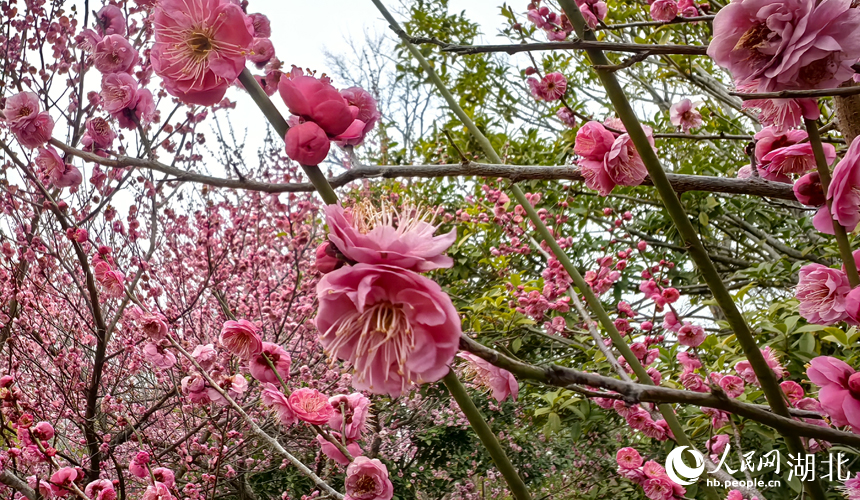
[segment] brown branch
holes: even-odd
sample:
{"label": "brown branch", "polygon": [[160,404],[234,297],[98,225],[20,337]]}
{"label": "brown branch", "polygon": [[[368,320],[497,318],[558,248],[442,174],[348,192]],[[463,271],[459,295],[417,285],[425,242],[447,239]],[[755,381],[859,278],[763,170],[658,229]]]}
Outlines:
{"label": "brown branch", "polygon": [[36,500],[38,497],[34,489],[29,486],[28,483],[8,471],[4,469],[0,471],[0,482],[19,492],[29,500]]}
{"label": "brown branch", "polygon": [[609,29],[619,29],[639,27],[662,26],[666,25],[687,23],[702,22],[702,21],[709,22],[713,20],[715,16],[713,15],[706,15],[708,16],[685,17],[677,17],[669,22],[655,21],[647,21],[604,25],[600,25],[594,28],[597,31]]}
{"label": "brown branch", "polygon": [[761,93],[728,92],[730,95],[738,97],[742,100],[773,99],[808,98],[839,96],[850,96],[860,94],[860,87],[841,87],[839,88],[808,90],[786,90],[777,92]]}
{"label": "brown branch", "polygon": [[[336,189],[356,180],[378,178],[428,178],[469,176],[510,179],[514,182],[528,180],[560,180],[583,181],[584,177],[577,166],[523,166],[477,163],[471,162],[467,164],[391,166],[361,166],[329,179],[329,183]],[[88,161],[115,168],[133,167],[154,170],[174,176],[177,181],[200,183],[220,187],[251,190],[271,193],[292,192],[309,192],[315,190],[311,183],[288,183],[284,184],[236,179],[225,179],[187,171],[158,162],[123,156],[109,159],[73,148],[52,138],[51,144],[68,153]],[[796,201],[792,185],[769,181],[758,178],[744,179],[674,174],[666,174],[677,192],[700,191],[740,194]],[[651,185],[650,179],[646,178],[642,185]]]}
{"label": "brown branch", "polygon": [[[460,339],[460,348],[470,352],[499,367],[509,371],[519,378],[534,380],[549,385],[566,388],[575,385],[607,389],[618,394],[622,400],[629,404],[636,404],[644,402],[684,404],[718,409],[756,421],[773,428],[782,433],[824,440],[854,446],[860,445],[860,435],[826,427],[821,427],[778,415],[763,406],[744,403],[731,399],[720,393],[701,393],[622,381],[596,374],[582,372],[552,364],[540,367],[515,360],[483,345],[463,335]],[[809,412],[798,413],[790,408],[790,414],[809,419]]]}
{"label": "brown branch", "polygon": [[598,49],[615,52],[627,52],[636,53],[647,52],[654,54],[706,55],[708,47],[704,45],[648,44],[603,42],[580,40],[575,40],[556,42],[543,42],[519,44],[462,45],[449,44],[430,38],[413,38],[411,43],[430,43],[441,46],[441,51],[462,55],[489,53],[502,53],[513,54],[522,52],[556,50],[575,50]]}

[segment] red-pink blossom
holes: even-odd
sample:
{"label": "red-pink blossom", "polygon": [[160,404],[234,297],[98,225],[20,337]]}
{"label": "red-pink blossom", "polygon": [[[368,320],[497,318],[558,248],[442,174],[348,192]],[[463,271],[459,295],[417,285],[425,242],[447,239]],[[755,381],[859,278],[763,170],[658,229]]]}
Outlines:
{"label": "red-pink blossom", "polygon": [[854,230],[860,222],[860,142],[855,138],[852,142],[845,156],[835,167],[832,174],[832,180],[829,186],[827,197],[832,200],[832,217],[850,232]]}
{"label": "red-pink blossom", "polygon": [[804,390],[801,385],[796,382],[792,381],[785,381],[780,384],[780,386],[783,392],[791,403],[793,404],[800,400],[804,398]]}
{"label": "red-pink blossom", "polygon": [[86,120],[86,133],[81,141],[85,146],[89,145],[97,149],[105,149],[110,148],[117,136],[116,132],[112,129],[109,123],[104,118],[97,117]]}
{"label": "red-pink blossom", "polygon": [[137,99],[138,89],[138,82],[129,73],[112,73],[103,76],[101,86],[101,90],[100,94],[103,100],[104,109],[114,116],[121,113],[126,109],[131,108],[135,105]]}
{"label": "red-pink blossom", "polygon": [[260,67],[261,67],[275,56],[275,52],[274,47],[270,39],[266,38],[255,38],[250,48],[251,52],[249,59]]}
{"label": "red-pink blossom", "polygon": [[393,496],[393,485],[389,479],[388,471],[385,465],[377,459],[371,459],[359,455],[347,468],[347,475],[344,485],[346,493],[344,500],[390,500]]}
{"label": "red-pink blossom", "polygon": [[[333,460],[340,465],[345,466],[349,465],[350,461],[340,450],[338,447],[326,439],[321,435],[316,435],[316,441],[320,444],[321,450],[327,457]],[[359,444],[355,442],[351,442],[346,445],[346,450],[354,457],[360,456],[363,451]],[[337,432],[330,432],[329,435],[336,440],[341,440],[341,434]]]}
{"label": "red-pink blossom", "polygon": [[245,67],[246,59],[254,38],[254,27],[250,18],[243,13],[241,7],[227,0],[202,0],[190,3],[183,0],[160,0],[152,13],[155,41],[151,51],[151,60],[154,71],[163,79],[166,90],[185,103],[209,106],[221,101],[229,87]]}
{"label": "red-pink blossom", "polygon": [[618,450],[616,454],[616,461],[619,467],[623,469],[635,469],[641,467],[643,463],[642,457],[636,449],[629,447],[625,447]]}
{"label": "red-pink blossom", "polygon": [[263,344],[255,324],[243,319],[237,321],[233,320],[229,320],[224,323],[220,336],[220,342],[233,354],[243,359],[248,359],[252,356],[260,353],[263,349]]}
{"label": "red-pink blossom", "polygon": [[175,475],[173,471],[169,469],[162,467],[158,467],[152,470],[152,475],[155,481],[165,484],[169,488],[173,488],[175,485]]}
{"label": "red-pink blossom", "polygon": [[[248,390],[248,383],[244,376],[240,374],[229,375],[216,370],[209,374],[221,390],[227,394],[230,398],[235,399],[242,396]],[[209,400],[216,404],[224,406],[229,404],[227,400],[215,387],[207,386],[205,390],[208,396]]]}
{"label": "red-pink blossom", "polygon": [[535,99],[549,102],[561,99],[565,94],[567,87],[567,80],[560,72],[554,72],[545,75],[540,81],[534,78],[529,78],[528,82],[532,95]]}
{"label": "red-pink blossom", "polygon": [[679,329],[677,333],[678,341],[679,344],[691,347],[697,347],[703,343],[706,337],[706,333],[702,326],[693,324],[686,321]]}
{"label": "red-pink blossom", "polygon": [[465,371],[471,376],[481,385],[491,390],[493,398],[498,402],[502,402],[510,396],[514,400],[518,398],[519,385],[515,377],[509,371],[499,368],[479,357],[467,352],[461,352],[459,355],[470,362],[470,366]]}
{"label": "red-pink blossom", "polygon": [[575,128],[577,123],[576,116],[568,107],[562,107],[557,110],[556,115],[563,124],[570,128]]}
{"label": "red-pink blossom", "polygon": [[656,21],[663,22],[667,22],[671,21],[677,17],[679,12],[679,4],[674,0],[654,0],[650,7],[650,16]]}
{"label": "red-pink blossom", "polygon": [[[249,370],[252,376],[257,380],[264,383],[279,384],[278,375],[282,381],[288,380],[290,376],[291,357],[287,351],[279,345],[267,342],[262,342],[262,352],[251,356],[248,362]],[[274,365],[275,370],[272,369],[266,358]]]}
{"label": "red-pink blossom", "polygon": [[605,160],[605,168],[610,177],[616,185],[629,186],[637,186],[641,184],[647,175],[647,169],[628,134],[623,134],[616,138],[610,151]]}
{"label": "red-pink blossom", "polygon": [[164,484],[156,481],[155,483],[147,487],[142,496],[142,500],[173,500],[176,498],[171,493],[169,488]]}
{"label": "red-pink blossom", "polygon": [[346,146],[356,146],[362,143],[369,132],[373,129],[380,118],[381,114],[378,109],[376,101],[370,93],[359,87],[352,87],[341,91],[341,94],[350,106],[358,108],[358,113],[354,119],[362,124],[359,136],[338,142],[339,145]]}
{"label": "red-pink blossom", "polygon": [[364,433],[371,403],[369,399],[360,393],[354,393],[349,395],[340,395],[330,398],[329,401],[333,408],[334,412],[328,424],[331,428],[342,432],[345,437],[350,440],[357,440],[361,438]]}
{"label": "red-pink blossom", "polygon": [[131,72],[138,61],[138,53],[124,36],[114,34],[106,36],[95,45],[92,57],[95,68],[103,74],[107,74],[119,72]]}
{"label": "red-pink blossom", "polygon": [[84,488],[84,494],[92,500],[116,500],[117,494],[114,488],[112,481],[105,479],[98,479],[91,482]]}
{"label": "red-pink blossom", "polygon": [[[765,168],[772,174],[781,175],[800,175],[816,168],[816,163],[811,144],[807,143],[797,144],[773,150],[767,154],[762,158],[762,162],[766,164]],[[831,164],[836,159],[836,151],[832,144],[824,143],[823,147],[827,164]]]}
{"label": "red-pink blossom", "polygon": [[[602,0],[575,0],[588,26],[592,29],[596,28],[599,24],[606,16],[608,12],[608,6],[606,2]],[[568,22],[566,16],[564,16],[564,21]]]}
{"label": "red-pink blossom", "polygon": [[96,23],[100,33],[104,36],[115,35],[126,36],[127,32],[127,27],[126,20],[120,8],[115,5],[108,4],[98,11],[97,16],[98,22]]}
{"label": "red-pink blossom", "polygon": [[99,281],[103,289],[105,296],[111,298],[117,298],[122,297],[125,293],[125,278],[124,274],[118,271],[113,270],[107,271]]}
{"label": "red-pink blossom", "polygon": [[767,126],[754,135],[755,147],[755,157],[758,163],[762,163],[765,156],[774,150],[800,143],[808,138],[807,132],[803,130],[781,130],[773,126]]}
{"label": "red-pink blossom", "polygon": [[328,205],[325,209],[326,219],[329,229],[329,239],[346,258],[352,261],[365,264],[389,265],[420,272],[453,266],[453,259],[442,254],[456,241],[456,230],[434,237],[437,226],[432,225],[433,217],[417,208],[406,205],[401,206],[399,213],[390,205],[383,205],[382,209],[376,209],[368,203],[360,203],[347,212],[338,205]]}
{"label": "red-pink blossom", "polygon": [[61,497],[63,497],[69,494],[68,489],[77,481],[83,478],[82,472],[73,467],[62,467],[55,472],[50,476],[51,489],[54,495]]}
{"label": "red-pink blossom", "polygon": [[285,136],[285,151],[290,158],[302,165],[317,165],[323,161],[327,156],[330,149],[330,141],[324,130],[316,123],[312,121],[308,121],[289,128]]}
{"label": "red-pink blossom", "polygon": [[285,395],[279,391],[275,385],[270,383],[265,383],[261,392],[261,399],[264,405],[273,411],[282,425],[287,426],[295,424],[298,420],[296,414]]}
{"label": "red-pink blossom", "polygon": [[333,137],[344,133],[357,117],[359,111],[357,107],[349,105],[341,94],[330,83],[327,79],[320,79],[295,73],[289,77],[281,77],[278,87],[280,94],[291,113],[316,124],[329,136]]}
{"label": "red-pink blossom", "polygon": [[799,202],[809,206],[818,207],[823,206],[826,202],[826,196],[823,190],[819,174],[816,170],[803,176],[794,184],[793,189],[796,197]]}
{"label": "red-pink blossom", "polygon": [[359,264],[326,274],[316,287],[319,304],[316,325],[321,334],[320,340],[328,355],[350,362],[356,372],[352,384],[357,389],[397,397],[411,385],[437,381],[448,373],[450,364],[458,348],[461,329],[459,316],[450,299],[435,282],[405,269],[389,266]]}
{"label": "red-pink blossom", "polygon": [[214,348],[213,344],[208,344],[206,345],[197,345],[193,351],[192,356],[196,362],[200,365],[202,369],[207,370],[212,367],[217,359],[217,352]]}
{"label": "red-pink blossom", "polygon": [[55,431],[52,425],[48,422],[42,421],[32,426],[31,431],[34,438],[41,440],[49,440],[53,438],[55,434]]}
{"label": "red-pink blossom", "polygon": [[799,302],[799,312],[808,322],[824,325],[830,325],[838,323],[846,319],[845,297],[852,290],[844,271],[830,268],[821,264],[813,263],[801,268],[795,294]]}
{"label": "red-pink blossom", "polygon": [[703,122],[702,115],[696,109],[699,103],[693,103],[690,99],[686,98],[670,107],[670,122],[677,127],[681,128],[683,133],[687,133],[692,129],[702,126]]}
{"label": "red-pink blossom", "polygon": [[254,32],[253,33],[254,37],[259,38],[269,38],[271,35],[271,25],[268,17],[260,13],[253,13],[248,15],[251,20]]}
{"label": "red-pink blossom", "polygon": [[166,317],[159,313],[151,313],[145,312],[139,307],[135,306],[129,310],[129,314],[140,326],[146,336],[153,341],[159,341],[165,339],[169,332],[169,328]]}
{"label": "red-pink blossom", "polygon": [[853,431],[860,433],[860,375],[844,361],[828,356],[819,356],[811,360],[807,375],[811,381],[820,387],[818,398],[824,410],[835,426],[851,425]]}
{"label": "red-pink blossom", "polygon": [[316,255],[315,266],[320,273],[325,274],[340,268],[345,264],[345,261],[336,257],[336,247],[329,241],[325,241],[316,248]]}
{"label": "red-pink blossom", "polygon": [[21,92],[8,98],[4,110],[5,121],[21,145],[31,149],[42,146],[51,139],[54,122],[47,111],[41,111],[41,104],[37,95],[31,92]]}
{"label": "red-pink blossom", "polygon": [[744,393],[744,381],[739,377],[732,375],[726,375],[720,379],[719,384],[720,386],[730,398],[736,398]]}
{"label": "red-pink blossom", "polygon": [[301,388],[291,393],[288,399],[288,401],[295,414],[298,419],[311,424],[319,425],[326,424],[333,416],[334,410],[329,402],[329,398],[315,389],[307,388]]}
{"label": "red-pink blossom", "polygon": [[165,348],[169,344],[165,339],[164,341],[145,343],[142,349],[144,359],[154,365],[157,370],[168,370],[176,364],[176,356]]}
{"label": "red-pink blossom", "polygon": [[851,67],[860,57],[860,39],[855,34],[855,29],[860,21],[860,11],[853,8],[851,0],[835,0],[820,2],[813,0],[738,0],[730,3],[720,10],[713,22],[714,35],[707,52],[718,64],[731,72],[736,82],[743,84],[757,83],[760,92],[790,89],[805,89],[837,87],[855,73]]}
{"label": "red-pink blossom", "polygon": [[82,176],[79,169],[70,164],[66,164],[55,149],[51,146],[38,148],[38,153],[34,160],[34,162],[39,168],[42,173],[47,176],[51,184],[58,188],[75,187],[81,184],[82,180]]}
{"label": "red-pink blossom", "polygon": [[150,461],[150,455],[144,451],[139,451],[133,458],[129,466],[129,470],[131,473],[139,478],[144,478],[148,477],[148,465]]}

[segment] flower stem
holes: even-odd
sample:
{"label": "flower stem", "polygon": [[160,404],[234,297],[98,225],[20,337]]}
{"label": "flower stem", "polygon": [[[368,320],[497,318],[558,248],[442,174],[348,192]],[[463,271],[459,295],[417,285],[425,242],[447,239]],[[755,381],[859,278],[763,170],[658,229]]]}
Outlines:
{"label": "flower stem", "polygon": [[524,482],[510,461],[501,445],[473,402],[466,389],[452,369],[442,380],[445,385],[466,416],[471,426],[489,453],[496,467],[505,479],[514,497],[518,500],[530,500],[531,496]]}
{"label": "flower stem", "polygon": [[[824,153],[820,134],[815,120],[804,119],[806,129],[812,146],[823,191],[827,193],[832,179],[828,164]],[[844,264],[849,282],[852,288],[860,285],[860,277],[853,255],[850,243],[848,239],[846,230],[836,219],[832,220],[835,237],[840,254]],[[829,213],[833,215],[832,206],[832,199],[827,198],[826,202]]]}
{"label": "flower stem", "polygon": [[[676,193],[669,182],[665,172],[620,84],[614,74],[605,70],[595,69],[617,113],[643,161],[650,177],[700,273],[711,291],[715,300],[725,314],[726,318],[754,371],[770,406],[776,414],[786,417],[790,416],[777,380],[758,347],[752,332],[711,260]],[[593,32],[587,26],[575,0],[559,0],[560,5],[573,25],[578,37],[584,40],[597,40]],[[594,66],[607,66],[611,64],[601,49],[588,49],[587,54]],[[789,452],[797,454],[805,452],[802,442],[797,436],[783,435]],[[804,483],[807,491],[815,500],[823,500],[825,495],[820,483],[816,480]]]}
{"label": "flower stem", "polygon": [[[247,68],[240,73],[238,78],[248,93],[263,113],[278,135],[283,139],[289,128],[288,124]],[[317,165],[300,165],[326,204],[334,204],[338,203],[338,197]]]}

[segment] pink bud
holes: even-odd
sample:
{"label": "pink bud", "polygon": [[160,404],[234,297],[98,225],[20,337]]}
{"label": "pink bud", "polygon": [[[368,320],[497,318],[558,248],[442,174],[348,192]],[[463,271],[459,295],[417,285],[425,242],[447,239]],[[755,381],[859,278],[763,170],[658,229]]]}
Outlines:
{"label": "pink bud", "polygon": [[313,122],[305,122],[289,129],[285,137],[285,147],[287,155],[292,159],[303,165],[317,165],[323,161],[328,154],[330,147],[330,143],[328,138],[322,128]]}

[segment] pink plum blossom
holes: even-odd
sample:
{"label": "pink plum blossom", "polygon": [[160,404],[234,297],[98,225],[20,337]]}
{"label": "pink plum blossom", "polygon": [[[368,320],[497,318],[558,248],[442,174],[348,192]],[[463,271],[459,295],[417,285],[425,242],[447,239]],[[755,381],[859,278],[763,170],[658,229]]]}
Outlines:
{"label": "pink plum blossom", "polygon": [[837,0],[818,2],[811,0],[735,0],[720,10],[713,22],[714,36],[707,53],[721,66],[729,70],[738,84],[758,83],[757,90],[764,92],[791,89],[835,88],[854,74],[851,66],[860,56],[860,38],[855,36],[855,29],[860,21],[860,11],[853,8],[850,0]]}
{"label": "pink plum blossom", "polygon": [[626,447],[618,450],[616,454],[616,461],[619,467],[623,469],[635,469],[641,467],[643,463],[642,458],[636,449],[630,447]]}
{"label": "pink plum blossom", "polygon": [[327,156],[330,149],[330,141],[324,130],[314,122],[308,121],[289,128],[285,137],[285,151],[290,158],[302,165],[317,165],[323,161]]}
{"label": "pink plum blossom", "polygon": [[328,422],[329,427],[342,432],[345,437],[350,440],[357,440],[361,438],[365,430],[371,402],[369,399],[360,393],[353,393],[349,395],[340,395],[330,398],[329,401],[334,411],[333,415]]}
{"label": "pink plum blossom", "polygon": [[[257,380],[263,383],[279,384],[278,375],[282,381],[288,380],[290,375],[291,358],[288,352],[282,347],[274,343],[262,342],[262,352],[251,356],[248,362],[249,370],[252,376]],[[270,367],[269,360],[273,366],[274,364],[275,370]]]}
{"label": "pink plum blossom", "polygon": [[744,393],[744,382],[742,378],[732,375],[726,375],[719,380],[719,385],[726,393],[731,398],[736,398]]}
{"label": "pink plum blossom", "polygon": [[169,343],[165,340],[163,341],[146,343],[143,347],[143,355],[146,360],[154,365],[158,370],[168,370],[176,364],[176,356],[165,348]]}
{"label": "pink plum blossom", "polygon": [[288,399],[284,394],[280,392],[274,384],[268,383],[264,383],[261,398],[264,405],[273,411],[282,425],[286,426],[290,426],[296,423],[298,419],[295,412],[290,404]]}
{"label": "pink plum blossom", "polygon": [[329,136],[334,137],[346,132],[359,113],[359,108],[355,106],[350,106],[341,94],[331,84],[327,79],[319,79],[295,72],[288,77],[281,77],[278,86],[279,92],[291,113],[317,125]]}
{"label": "pink plum blossom", "polygon": [[827,198],[832,200],[832,217],[849,232],[853,231],[860,222],[860,142],[855,138],[852,142],[844,158],[837,164],[832,173],[832,180],[828,188]]}
{"label": "pink plum blossom", "polygon": [[129,466],[129,471],[135,476],[139,478],[144,478],[148,477],[148,465],[150,461],[150,454],[144,451],[139,451],[133,458]]}
{"label": "pink plum blossom", "polygon": [[801,268],[795,294],[800,303],[799,312],[808,322],[824,325],[830,325],[838,323],[846,319],[845,301],[846,295],[852,290],[844,271],[830,268],[821,264],[813,263]]}
{"label": "pink plum blossom", "polygon": [[811,360],[806,374],[812,382],[820,387],[819,394],[819,400],[823,409],[835,426],[840,426],[850,425],[855,432],[860,432],[860,374],[843,361],[829,356],[820,356]]}
{"label": "pink plum blossom", "polygon": [[244,68],[254,37],[254,27],[250,18],[244,14],[240,6],[227,0],[205,0],[189,3],[183,0],[160,0],[152,13],[155,41],[151,51],[152,68],[163,80],[167,91],[185,103],[209,106],[222,100],[229,85],[233,83]]}
{"label": "pink plum blossom", "polygon": [[[772,174],[781,175],[801,175],[816,168],[816,161],[813,152],[811,143],[801,143],[773,150],[767,154],[762,158],[762,162],[767,164],[765,168]],[[826,160],[828,165],[834,161],[836,157],[836,152],[833,145],[825,143],[823,146]]]}
{"label": "pink plum blossom", "polygon": [[229,320],[224,323],[220,336],[220,342],[233,354],[243,359],[248,359],[255,355],[263,351],[263,344],[255,324],[243,319],[237,321],[233,320]]}
{"label": "pink plum blossom", "polygon": [[333,416],[334,410],[329,402],[329,398],[315,389],[305,388],[301,388],[291,393],[288,399],[288,401],[295,414],[298,419],[311,424],[319,425],[326,424]]}
{"label": "pink plum blossom", "polygon": [[381,114],[378,109],[376,101],[370,93],[359,87],[353,87],[340,91],[341,94],[349,106],[354,107],[358,109],[357,120],[364,124],[359,136],[337,143],[343,146],[357,146],[362,143],[369,132],[373,129],[380,118]]}
{"label": "pink plum blossom", "polygon": [[393,485],[389,479],[387,467],[377,459],[371,459],[359,455],[347,468],[347,475],[344,485],[346,493],[344,500],[391,500],[394,491]]}
{"label": "pink plum blossom", "polygon": [[171,494],[170,490],[164,483],[156,482],[147,487],[142,496],[142,500],[174,500],[175,497]]}
{"label": "pink plum blossom", "polygon": [[192,356],[197,363],[205,370],[211,369],[217,359],[217,352],[214,348],[213,344],[208,344],[206,345],[197,345],[193,351]]}
{"label": "pink plum blossom", "polygon": [[821,182],[820,176],[817,171],[813,171],[800,178],[793,186],[793,190],[798,201],[806,205],[816,207],[823,206],[826,202],[826,197]]}
{"label": "pink plum blossom", "polygon": [[124,36],[114,34],[106,36],[94,46],[93,59],[95,68],[103,74],[107,74],[119,72],[131,72],[133,68],[137,63],[139,58],[137,52]]}
{"label": "pink plum blossom", "polygon": [[687,133],[692,129],[701,127],[703,123],[702,115],[696,109],[699,103],[693,103],[690,99],[686,98],[670,107],[670,120],[672,124],[682,129],[683,133]]}
{"label": "pink plum blossom", "polygon": [[405,269],[389,266],[358,264],[351,267],[345,267],[323,276],[317,287],[319,303],[316,325],[321,334],[320,342],[329,355],[350,362],[356,371],[351,385],[357,389],[397,397],[411,385],[437,381],[448,373],[450,364],[458,348],[461,329],[459,316],[450,299],[435,282]]}
{"label": "pink plum blossom", "polygon": [[[316,441],[320,444],[321,450],[326,456],[342,466],[346,466],[350,464],[350,460],[341,452],[339,448],[319,434],[316,437]],[[347,451],[354,457],[358,457],[363,451],[359,444],[355,442],[351,442],[346,445]],[[341,434],[337,432],[330,432],[329,435],[336,440],[341,440]]]}
{"label": "pink plum blossom", "polygon": [[508,371],[497,367],[479,357],[467,352],[461,352],[459,356],[469,361],[470,365],[466,372],[473,377],[482,386],[491,389],[493,398],[500,403],[510,396],[513,401],[517,399],[519,389],[519,385],[514,376]]}
{"label": "pink plum blossom", "polygon": [[7,98],[4,110],[5,120],[13,134],[23,146],[31,149],[43,146],[52,136],[54,122],[47,111],[41,111],[41,104],[37,95],[32,92],[22,92]]}
{"label": "pink plum blossom", "polygon": [[84,492],[91,500],[116,500],[117,494],[114,488],[112,481],[105,479],[98,479],[91,482],[85,487]]}
{"label": "pink plum blossom", "polygon": [[33,162],[39,167],[41,172],[47,176],[50,183],[57,188],[74,187],[78,186],[82,181],[82,176],[79,169],[70,164],[66,164],[55,149],[51,146],[38,148],[38,153]]}
{"label": "pink plum blossom", "polygon": [[666,22],[671,21],[677,17],[679,13],[679,4],[674,0],[654,0],[650,6],[650,15],[655,21]]}
{"label": "pink plum blossom", "polygon": [[97,15],[98,20],[97,25],[100,33],[104,36],[115,35],[126,36],[127,32],[127,23],[121,9],[115,5],[104,5],[98,12]]}
{"label": "pink plum blossom", "polygon": [[365,264],[385,264],[419,272],[424,272],[440,268],[447,268],[453,266],[453,259],[443,254],[456,239],[456,229],[440,236],[434,236],[437,227],[432,224],[433,220],[415,208],[405,205],[401,207],[400,213],[396,212],[393,207],[385,204],[381,210],[376,209],[367,202],[354,206],[348,213],[338,205],[328,205],[325,209],[326,219],[329,229],[329,239],[344,256],[350,260]]}

